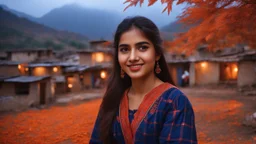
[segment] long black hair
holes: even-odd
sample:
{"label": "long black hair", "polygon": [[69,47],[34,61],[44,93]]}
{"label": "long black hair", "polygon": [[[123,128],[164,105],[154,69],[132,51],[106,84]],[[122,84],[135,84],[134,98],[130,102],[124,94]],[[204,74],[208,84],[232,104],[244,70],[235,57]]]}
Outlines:
{"label": "long black hair", "polygon": [[118,25],[114,38],[114,43],[113,45],[115,49],[113,61],[113,68],[109,78],[107,87],[101,104],[100,111],[100,137],[104,144],[107,143],[115,143],[113,138],[112,129],[112,125],[119,108],[119,105],[125,90],[131,86],[131,78],[127,75],[123,78],[120,77],[121,68],[118,61],[118,47],[121,35],[129,30],[134,27],[140,30],[144,34],[147,39],[151,41],[154,46],[157,55],[160,55],[159,64],[162,71],[158,74],[154,73],[158,78],[164,82],[168,82],[173,84],[172,77],[171,79],[166,61],[163,55],[162,42],[159,31],[156,25],[150,20],[144,17],[140,16],[134,17],[129,17],[125,19]]}

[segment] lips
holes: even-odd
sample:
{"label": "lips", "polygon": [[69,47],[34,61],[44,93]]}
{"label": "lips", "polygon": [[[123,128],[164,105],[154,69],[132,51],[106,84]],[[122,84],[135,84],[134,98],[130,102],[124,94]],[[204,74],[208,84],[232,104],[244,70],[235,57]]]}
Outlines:
{"label": "lips", "polygon": [[137,64],[135,65],[128,65],[129,69],[132,71],[139,71],[141,68],[143,64]]}

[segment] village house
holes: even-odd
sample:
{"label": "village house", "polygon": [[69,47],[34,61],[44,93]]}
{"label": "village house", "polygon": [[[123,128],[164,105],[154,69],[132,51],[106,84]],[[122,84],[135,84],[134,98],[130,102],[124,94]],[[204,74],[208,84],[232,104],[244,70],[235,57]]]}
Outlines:
{"label": "village house", "polygon": [[168,65],[169,65],[170,73],[174,79],[174,83],[178,86],[182,86],[182,75],[185,70],[189,72],[189,86],[199,85],[222,84],[237,85],[238,87],[247,86],[251,86],[256,84],[256,71],[255,69],[256,65],[255,61],[256,57],[256,50],[244,50],[244,48],[238,47],[235,48],[229,48],[219,51],[215,53],[210,52],[205,48],[199,48],[197,52],[193,55],[189,56],[175,55],[170,54],[166,56]]}
{"label": "village house", "polygon": [[79,51],[77,52],[79,56],[79,64],[82,65],[94,65],[107,63],[111,63],[112,61],[113,51],[111,43],[107,41],[101,40],[103,41],[91,41],[90,44],[90,49]]}
{"label": "village house", "polygon": [[105,86],[106,82],[107,79],[111,70],[112,65],[110,64],[102,64],[100,65],[88,66],[84,66],[78,65],[80,66],[67,67],[65,70],[65,75],[67,78],[67,80],[69,91],[77,91],[86,89],[97,88],[102,88]]}
{"label": "village house", "polygon": [[[98,40],[100,41],[90,41],[90,49],[79,51],[77,53],[79,56],[79,65],[83,67],[82,69],[84,70],[80,71],[75,70],[75,72],[79,72],[82,86],[82,89],[94,88],[98,88],[102,87],[106,84],[106,80],[109,75],[112,66],[113,52],[112,43],[108,41],[102,40]],[[69,72],[74,72],[71,67]],[[76,69],[80,69],[75,67],[74,67]]]}
{"label": "village house", "polygon": [[239,55],[238,58],[239,59],[238,64],[238,79],[237,83],[239,87],[252,87],[256,89],[256,51],[252,51],[247,53]]}
{"label": "village house", "polygon": [[0,61],[0,76],[12,76],[25,75],[26,71],[24,66],[27,64],[25,63],[10,61],[7,61],[3,60],[5,61]]}
{"label": "village house", "polygon": [[0,77],[0,111],[19,110],[25,109],[29,107],[34,106],[44,105],[50,103],[54,98],[54,97],[51,92],[51,86],[50,77],[48,76],[42,76],[38,77],[32,76],[17,76],[13,77]]}
{"label": "village house", "polygon": [[67,77],[65,77],[64,73],[64,69],[67,67],[73,66],[73,64],[71,64],[63,62],[46,62],[42,63],[29,63],[25,69],[26,69],[26,75],[33,76],[51,76],[52,87],[51,89],[53,94],[57,95],[66,93],[67,91],[68,84],[67,81]]}
{"label": "village house", "polygon": [[6,56],[6,60],[11,61],[15,61],[20,62],[27,63],[39,60],[50,59],[54,57],[53,52],[52,50],[48,49],[17,49],[13,50],[11,50],[5,51],[7,58]]}
{"label": "village house", "polygon": [[[68,92],[80,92],[78,91],[94,88],[103,88],[109,75],[112,62],[112,56],[111,43],[107,41],[90,41],[91,47],[92,48],[72,53],[68,52],[67,56],[56,57],[56,54],[53,54],[52,50],[43,50],[39,49],[35,50],[16,50],[6,51],[1,55],[4,60],[0,61],[0,67],[1,89],[1,93],[1,99],[10,100],[9,102],[4,101],[6,104],[1,109],[6,110],[15,108],[13,104],[8,104],[9,103],[13,103],[17,100],[20,100],[22,106],[25,105],[27,106],[47,103],[47,99],[45,101],[34,98],[43,97],[40,87],[47,87],[47,92],[45,92],[45,96],[48,100],[49,97],[54,100],[56,96],[64,94]],[[21,88],[26,92],[20,94],[18,88],[21,84],[25,86]],[[35,97],[31,97],[34,93]],[[19,108],[18,104],[16,108]]]}

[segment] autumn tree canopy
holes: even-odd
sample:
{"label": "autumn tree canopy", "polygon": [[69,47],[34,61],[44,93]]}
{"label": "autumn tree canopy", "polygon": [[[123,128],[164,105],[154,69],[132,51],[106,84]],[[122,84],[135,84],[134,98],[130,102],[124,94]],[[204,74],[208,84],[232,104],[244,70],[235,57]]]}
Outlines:
{"label": "autumn tree canopy", "polygon": [[[172,48],[176,48],[178,51],[187,52],[191,52],[201,45],[207,45],[210,50],[216,50],[220,48],[231,47],[237,44],[244,44],[256,49],[256,0],[163,0],[159,1],[163,4],[167,4],[163,11],[163,13],[167,11],[169,15],[170,14],[173,4],[179,5],[182,4],[187,4],[187,6],[182,13],[178,18],[180,22],[191,27],[188,32],[178,34],[174,41],[171,42]],[[123,3],[128,3],[128,5],[125,9],[138,4],[142,5],[144,2],[144,0],[127,0]],[[158,0],[148,0],[148,6],[154,5]]]}

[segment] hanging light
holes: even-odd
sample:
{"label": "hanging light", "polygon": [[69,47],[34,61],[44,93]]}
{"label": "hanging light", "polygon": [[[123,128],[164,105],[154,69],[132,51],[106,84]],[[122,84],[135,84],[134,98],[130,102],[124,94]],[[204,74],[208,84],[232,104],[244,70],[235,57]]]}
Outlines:
{"label": "hanging light", "polygon": [[68,88],[72,88],[74,86],[72,84],[68,84]]}
{"label": "hanging light", "polygon": [[58,68],[57,67],[53,67],[53,71],[56,72],[58,71]]}
{"label": "hanging light", "polygon": [[106,72],[105,71],[101,71],[101,74],[100,75],[102,79],[105,79],[106,77]]}

